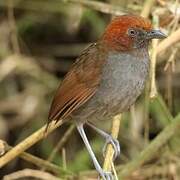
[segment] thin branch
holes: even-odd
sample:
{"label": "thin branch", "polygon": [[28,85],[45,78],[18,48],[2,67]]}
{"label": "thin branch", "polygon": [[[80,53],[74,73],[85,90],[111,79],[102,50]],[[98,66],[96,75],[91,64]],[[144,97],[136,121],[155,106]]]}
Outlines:
{"label": "thin branch", "polygon": [[166,120],[169,124],[172,120],[173,122],[173,117],[170,112],[167,106],[166,105],[164,100],[160,94],[157,95],[159,96],[155,96],[157,97],[153,100],[156,101],[161,109],[161,110],[164,114],[166,118]]}
{"label": "thin branch", "polygon": [[[107,146],[106,153],[104,161],[103,169],[106,171],[111,171],[111,164],[113,159],[114,151],[113,146],[110,144]],[[113,120],[112,124],[111,133],[112,137],[116,139],[118,138],[119,131],[121,118],[121,115],[118,115],[114,117]]]}
{"label": "thin branch", "polygon": [[[152,44],[152,49],[151,60],[150,77],[151,75],[150,79],[151,77],[150,82],[151,80],[150,89],[150,98],[153,98],[157,96],[156,78],[156,63],[157,53],[158,39],[153,39]],[[154,13],[153,20],[153,24],[155,29],[159,27],[159,17],[155,14]]]}
{"label": "thin branch", "polygon": [[167,83],[166,84],[166,97],[168,106],[171,112],[172,112],[173,108],[173,92],[172,88],[173,82],[173,76],[172,78],[174,71],[175,73],[175,61],[176,53],[178,49],[178,47],[177,49],[176,47],[172,49],[172,52],[166,63],[165,68],[164,66],[164,70],[166,73],[166,79]]}
{"label": "thin branch", "polygon": [[43,167],[47,170],[52,172],[56,174],[61,174],[59,173],[65,174],[72,175],[73,173],[67,170],[63,170],[65,169],[58,166],[47,161],[35,156],[25,152],[24,151],[21,155],[20,153],[20,158],[21,158],[31,163],[32,163],[37,166],[41,168]]}
{"label": "thin branch", "polygon": [[18,54],[20,53],[20,50],[18,41],[17,32],[15,20],[14,15],[13,4],[13,0],[9,0],[7,1],[8,5],[8,18],[9,26],[11,30],[11,34],[10,38],[11,36],[11,41],[13,49],[14,52]]}
{"label": "thin branch", "polygon": [[59,151],[60,150],[70,136],[75,128],[74,124],[73,126],[72,124],[65,133],[62,138],[58,143],[51,153],[47,160],[48,161],[52,161],[54,157],[58,150]]}
{"label": "thin branch", "polygon": [[[54,164],[51,163],[47,161],[35,156],[25,152],[24,151],[21,155],[20,153],[20,158],[21,158],[41,168],[44,167],[48,170],[56,174],[62,173],[66,173],[65,171]],[[0,141],[0,152],[2,152],[4,153],[0,154],[1,156],[7,152],[14,147],[9,146],[5,141],[1,140]]]}
{"label": "thin branch", "polygon": [[4,180],[15,180],[17,179],[31,177],[44,180],[60,180],[60,178],[50,174],[49,173],[37,170],[29,169],[25,169],[23,170],[17,171],[8,175],[5,175],[3,179]]}
{"label": "thin branch", "polygon": [[[39,141],[44,138],[46,126],[45,124],[43,127],[38,130],[21,142],[12,149],[5,154],[5,155],[0,158],[0,168],[2,167],[12,160],[17,157],[23,152],[32,146]],[[50,123],[49,128],[47,134],[47,135],[51,133],[53,131],[63,123],[61,119],[56,125],[54,121]]]}
{"label": "thin branch", "polygon": [[65,148],[62,148],[62,161],[63,167],[66,171],[67,167],[67,163],[66,150]]}
{"label": "thin branch", "polygon": [[165,70],[166,72],[171,64],[172,72],[175,72],[175,61],[174,63],[176,55],[176,54],[178,50],[178,48],[174,48],[173,50],[172,48],[172,52],[166,63],[164,67],[164,72]]}
{"label": "thin branch", "polygon": [[105,13],[110,14],[116,15],[120,15],[125,14],[125,10],[122,10],[119,6],[111,5],[107,3],[100,2],[91,0],[92,1],[84,0],[64,0],[62,1],[67,2],[79,4],[92,9]]}
{"label": "thin branch", "polygon": [[159,43],[158,47],[157,48],[157,53],[159,54],[170,47],[176,43],[180,41],[180,28],[174,32],[165,39]]}
{"label": "thin branch", "polygon": [[140,155],[133,160],[131,162],[124,166],[123,167],[119,174],[118,173],[119,179],[123,179],[123,178],[128,176],[130,175],[144,163],[148,160],[152,158],[165,143],[167,143],[168,140],[179,131],[180,127],[180,114],[178,114],[174,120],[163,130],[162,130],[156,138],[140,153]]}
{"label": "thin branch", "polygon": [[143,7],[141,14],[141,16],[145,17],[146,19],[148,17],[151,11],[151,9],[153,6],[155,2],[155,0],[146,0]]}
{"label": "thin branch", "polygon": [[[136,171],[130,176],[128,176],[128,179],[138,180],[155,179],[160,179],[157,177],[163,177],[163,179],[171,179],[176,180],[179,178],[175,176],[178,174],[179,174],[178,171],[180,167],[180,163],[178,162],[173,162],[169,161],[169,162],[162,164],[164,165],[160,165],[152,164],[154,165],[145,166],[140,168]],[[158,178],[155,178],[156,177]]]}

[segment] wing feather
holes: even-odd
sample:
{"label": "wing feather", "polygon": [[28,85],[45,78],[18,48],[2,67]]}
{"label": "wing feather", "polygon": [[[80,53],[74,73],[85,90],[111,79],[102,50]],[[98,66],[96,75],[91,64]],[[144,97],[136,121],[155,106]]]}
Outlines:
{"label": "wing feather", "polygon": [[64,119],[70,115],[73,111],[77,109],[90,99],[95,93],[100,82],[102,71],[103,65],[105,61],[105,53],[101,50],[102,54],[99,53],[99,48],[97,44],[93,44],[86,49],[85,49],[77,60],[73,65],[69,72],[59,87],[54,98],[50,109],[49,116],[49,121],[54,120],[58,121],[60,119]]}

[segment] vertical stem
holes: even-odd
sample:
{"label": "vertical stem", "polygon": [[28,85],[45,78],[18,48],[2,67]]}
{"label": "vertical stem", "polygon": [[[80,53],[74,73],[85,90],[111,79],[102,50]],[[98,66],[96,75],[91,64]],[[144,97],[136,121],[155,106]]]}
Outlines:
{"label": "vertical stem", "polygon": [[73,126],[72,124],[64,134],[62,138],[61,140],[60,138],[60,140],[49,156],[47,160],[48,161],[52,161],[54,158],[57,152],[60,151],[60,150],[67,141],[70,136],[75,128],[74,124]]}
{"label": "vertical stem", "polygon": [[63,165],[63,169],[66,170],[67,168],[66,154],[66,149],[64,148],[62,148],[62,153]]}
{"label": "vertical stem", "polygon": [[[137,118],[136,110],[135,108],[135,104],[131,106],[130,111],[131,118],[130,123],[130,132],[132,140],[132,141],[136,142],[140,140],[139,139],[141,135],[141,129],[144,127],[142,127],[143,125],[141,120]],[[130,150],[129,148],[130,152],[132,152],[134,151],[134,148],[131,146]],[[134,144],[133,145],[134,147]]]}
{"label": "vertical stem", "polygon": [[144,109],[143,113],[144,125],[144,136],[145,144],[147,144],[149,139],[149,105],[150,103],[149,98],[150,84],[148,80],[145,87],[145,91],[144,104],[143,111]]}
{"label": "vertical stem", "polygon": [[170,63],[167,69],[166,76],[167,81],[166,85],[166,89],[167,101],[168,106],[170,111],[172,112],[172,63]]}
{"label": "vertical stem", "polygon": [[[157,91],[155,79],[156,77],[156,61],[157,53],[158,39],[153,39],[152,42],[152,50],[151,57],[150,72],[150,79],[151,83],[150,88],[150,98],[153,98],[157,96]],[[159,17],[155,14],[154,13],[153,20],[153,24],[155,29],[159,27]]]}
{"label": "vertical stem", "polygon": [[175,63],[174,61],[177,50],[177,48],[173,48],[175,49],[172,49],[172,53],[169,58],[164,68],[164,70],[166,73],[166,81],[167,79],[166,88],[166,95],[165,93],[166,97],[168,106],[171,112],[173,109],[173,93],[172,84],[173,79],[172,75],[173,77],[173,73],[175,70]]}
{"label": "vertical stem", "polygon": [[[111,164],[113,159],[114,151],[113,146],[110,144],[107,146],[106,153],[104,161],[103,169],[106,171],[111,171]],[[118,115],[114,117],[112,123],[111,134],[113,138],[117,139],[119,132],[121,117],[121,115]]]}
{"label": "vertical stem", "polygon": [[9,0],[7,1],[8,5],[8,18],[9,26],[11,30],[11,32],[10,30],[11,34],[10,38],[11,36],[11,41],[13,49],[14,52],[18,54],[20,53],[20,50],[18,42],[17,32],[15,20],[14,16],[13,1],[14,0]]}
{"label": "vertical stem", "polygon": [[141,17],[142,16],[146,18],[148,17],[151,11],[151,9],[153,6],[155,2],[155,0],[146,0],[144,4],[143,9],[141,13]]}

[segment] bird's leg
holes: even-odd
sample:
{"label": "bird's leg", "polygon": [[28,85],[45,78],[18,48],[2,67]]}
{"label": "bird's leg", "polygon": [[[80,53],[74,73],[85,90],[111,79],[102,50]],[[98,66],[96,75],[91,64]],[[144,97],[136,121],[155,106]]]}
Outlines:
{"label": "bird's leg", "polygon": [[77,124],[77,129],[82,138],[87,149],[93,161],[95,167],[98,172],[103,179],[104,180],[112,180],[113,178],[112,174],[110,173],[112,172],[107,172],[103,171],[103,170],[97,160],[93,151],[91,147],[91,145],[90,145],[84,130],[83,124],[81,123],[82,124]]}
{"label": "bird's leg", "polygon": [[118,140],[113,138],[112,136],[100,129],[95,126],[91,123],[90,122],[86,122],[86,124],[92,128],[99,134],[106,139],[106,142],[103,148],[103,155],[105,154],[106,148],[109,143],[111,143],[114,149],[114,155],[113,160],[115,160],[118,155],[119,157],[120,153],[120,145]]}

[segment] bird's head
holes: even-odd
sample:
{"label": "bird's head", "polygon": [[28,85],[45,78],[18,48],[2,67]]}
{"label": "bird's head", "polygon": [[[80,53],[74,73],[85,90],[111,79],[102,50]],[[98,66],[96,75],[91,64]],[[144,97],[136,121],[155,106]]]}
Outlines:
{"label": "bird's head", "polygon": [[107,27],[103,35],[101,40],[107,45],[114,50],[118,50],[123,51],[146,47],[151,39],[161,39],[166,37],[166,35],[159,30],[154,30],[150,21],[142,17],[134,15],[123,15],[113,19],[112,21]]}

